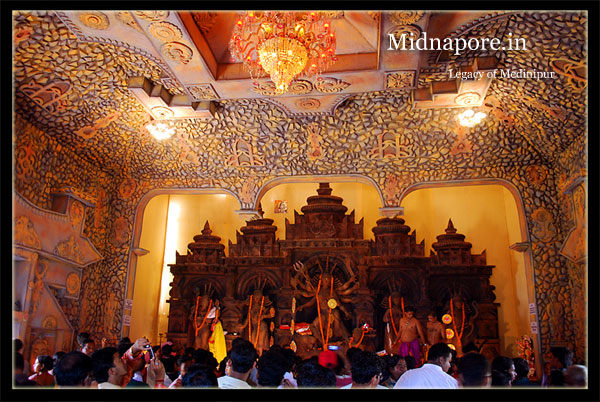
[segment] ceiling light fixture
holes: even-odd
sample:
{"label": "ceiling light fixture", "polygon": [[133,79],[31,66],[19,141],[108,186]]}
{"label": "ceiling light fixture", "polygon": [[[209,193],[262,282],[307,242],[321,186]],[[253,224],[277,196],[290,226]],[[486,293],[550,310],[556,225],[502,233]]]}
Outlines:
{"label": "ceiling light fixture", "polygon": [[467,127],[473,127],[481,122],[481,120],[487,116],[487,113],[479,112],[475,113],[472,109],[468,109],[458,115],[457,118],[460,125]]}
{"label": "ceiling light fixture", "polygon": [[241,61],[253,80],[268,74],[274,83],[278,94],[282,94],[286,92],[290,83],[301,74],[307,77],[317,77],[338,59],[335,55],[336,39],[330,22],[322,12],[313,11],[309,12],[290,12],[270,11],[258,12],[248,11],[236,20],[232,35],[229,44],[229,48],[234,60]]}
{"label": "ceiling light fixture", "polygon": [[145,126],[149,133],[153,135],[157,140],[162,140],[170,138],[175,132],[175,128],[171,126],[165,121],[152,121]]}

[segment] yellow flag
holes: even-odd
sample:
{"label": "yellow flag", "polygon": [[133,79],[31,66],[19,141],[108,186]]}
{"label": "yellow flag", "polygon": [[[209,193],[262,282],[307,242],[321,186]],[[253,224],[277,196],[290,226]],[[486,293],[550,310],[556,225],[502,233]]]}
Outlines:
{"label": "yellow flag", "polygon": [[227,354],[225,337],[221,322],[220,321],[215,324],[214,329],[209,339],[209,351],[213,353],[213,355],[219,363],[225,358]]}

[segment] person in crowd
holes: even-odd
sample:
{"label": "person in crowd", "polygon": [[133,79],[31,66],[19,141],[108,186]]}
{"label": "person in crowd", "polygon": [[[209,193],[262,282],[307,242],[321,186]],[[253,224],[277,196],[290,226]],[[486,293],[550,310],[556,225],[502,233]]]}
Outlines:
{"label": "person in crowd", "polygon": [[336,379],[336,388],[340,388],[344,386],[352,383],[351,372],[350,374],[349,365],[346,364],[345,359],[340,356],[337,352],[337,360],[338,364],[333,371],[335,375]]}
{"label": "person in crowd", "polygon": [[172,342],[167,341],[161,347],[161,361],[165,367],[166,372],[168,377],[172,382],[178,375],[176,369],[176,361],[177,359],[173,352],[172,346]]}
{"label": "person in crowd", "polygon": [[322,387],[332,388],[336,387],[336,376],[332,370],[312,361],[307,361],[299,364],[297,368],[297,385],[299,388],[314,387],[324,388]]}
{"label": "person in crowd", "polygon": [[522,358],[518,357],[512,359],[515,369],[516,376],[514,381],[512,382],[512,386],[534,386],[535,384],[528,379],[529,369],[529,365],[527,361]]}
{"label": "person in crowd", "polygon": [[565,385],[565,375],[563,371],[561,370],[554,370],[556,369],[550,371],[550,386],[555,387],[561,387]]}
{"label": "person in crowd", "polygon": [[446,373],[456,379],[458,378],[458,369],[456,364],[457,360],[457,354],[456,350],[452,349],[451,350],[452,358],[450,367]]}
{"label": "person in crowd", "polygon": [[[516,377],[515,366],[512,359],[505,356],[496,356],[492,362],[492,371],[496,371],[504,374],[509,380],[509,387]],[[503,378],[499,376],[496,376],[498,379],[503,381]],[[493,380],[491,385],[502,385],[500,384],[495,384]]]}
{"label": "person in crowd", "polygon": [[588,383],[588,375],[586,366],[581,365],[572,365],[566,369],[564,378],[565,380],[565,385],[571,387],[587,387]]}
{"label": "person in crowd", "polygon": [[295,368],[296,356],[295,352],[291,349],[287,348],[281,348],[281,353],[285,359],[287,364],[283,382],[280,386],[282,388],[297,388],[297,381],[294,377],[293,373]]}
{"label": "person in crowd", "polygon": [[183,354],[189,356],[191,358],[193,358],[193,355],[196,349],[192,347],[186,347],[184,350]]}
{"label": "person in crowd", "polygon": [[145,377],[145,367],[146,363],[145,359],[137,359],[133,361],[133,362],[130,368],[132,375],[130,380],[126,383],[126,388],[151,388],[146,382]]}
{"label": "person in crowd", "polygon": [[573,354],[568,347],[551,347],[550,350],[551,358],[550,362],[549,385],[552,386],[562,386],[566,383],[564,378],[566,369],[572,365]]}
{"label": "person in crowd", "polygon": [[[55,367],[58,362],[66,353],[67,352],[62,351],[58,351],[54,353],[53,358],[53,367]],[[53,369],[51,369],[50,371],[49,369],[49,374],[53,375],[54,377]]]}
{"label": "person in crowd", "polygon": [[82,341],[81,351],[89,356],[91,356],[95,350],[95,344],[93,339],[89,338],[86,339]]}
{"label": "person in crowd", "polygon": [[79,346],[79,350],[89,356],[94,352],[95,348],[95,344],[93,339],[92,339],[90,334],[86,332],[82,332],[77,335],[76,340]]}
{"label": "person in crowd", "polygon": [[427,343],[421,323],[415,316],[414,318],[415,309],[408,305],[405,309],[403,319],[402,317],[399,324],[400,329],[396,343],[400,342],[399,354],[404,357],[410,354],[415,357],[416,364],[420,364],[421,360],[421,356],[419,342],[419,338],[423,344],[427,345]]}
{"label": "person in crowd", "polygon": [[550,351],[552,358],[550,361],[550,368],[553,370],[558,370],[565,371],[568,367],[572,365],[573,354],[568,347],[551,347]]}
{"label": "person in crowd", "polygon": [[119,354],[121,357],[126,353],[128,349],[130,349],[133,344],[129,341],[120,341],[117,345],[117,349]]}
{"label": "person in crowd", "polygon": [[407,367],[407,371],[410,370],[415,369],[416,367],[416,361],[414,357],[410,355],[404,357]]}
{"label": "person in crowd", "polygon": [[398,380],[407,370],[407,366],[405,358],[397,355],[386,355],[384,360],[386,363],[386,370],[388,374],[388,378],[384,382],[382,385],[386,386],[388,388],[393,388]]}
{"label": "person in crowd", "polygon": [[13,338],[14,352],[22,353],[22,350],[24,345],[22,340],[18,338],[15,338],[14,340]]}
{"label": "person in crowd", "polygon": [[24,359],[22,354],[18,352],[15,352],[14,363],[14,378],[15,386],[40,386],[36,381],[30,380],[24,372]]}
{"label": "person in crowd", "polygon": [[224,389],[251,388],[247,381],[251,371],[256,365],[256,361],[258,356],[256,350],[251,342],[241,338],[237,338],[232,343],[232,347],[230,351],[230,358],[226,365],[224,376],[218,378],[218,387]]}
{"label": "person in crowd", "polygon": [[277,349],[272,348],[262,353],[256,365],[257,371],[257,385],[260,387],[278,387],[282,384],[284,375],[288,369],[288,364],[285,358]]}
{"label": "person in crowd", "polygon": [[104,389],[121,388],[123,378],[127,373],[127,368],[120,357],[116,348],[112,347],[107,347],[94,351],[91,356],[93,364],[93,375],[98,384],[98,389]]}
{"label": "person in crowd", "polygon": [[34,363],[33,368],[34,374],[29,377],[29,380],[35,381],[42,386],[54,386],[55,382],[54,378],[50,373],[49,375],[49,370],[52,370],[54,363],[52,357],[45,355],[38,355]]}
{"label": "person in crowd", "polygon": [[469,341],[462,347],[463,355],[472,352],[479,353],[479,349],[473,341]]}
{"label": "person in crowd", "polygon": [[446,388],[453,389],[458,388],[458,381],[446,373],[451,365],[452,356],[451,349],[446,343],[438,343],[431,346],[428,352],[426,363],[422,367],[409,370],[402,375],[394,386],[394,389],[411,388]]}
{"label": "person in crowd", "polygon": [[192,364],[183,376],[181,380],[181,386],[184,388],[216,388],[218,385],[218,381],[213,369],[207,365],[201,364]]}
{"label": "person in crowd", "polygon": [[339,363],[338,361],[338,357],[337,353],[331,350],[323,350],[318,356],[318,360],[319,364],[326,368],[333,370],[337,367]]}
{"label": "person in crowd", "polygon": [[71,351],[73,352],[66,353],[57,363],[53,370],[56,384],[59,387],[75,387],[80,386],[89,387],[92,382],[93,376],[93,366],[92,359],[87,355],[79,351]]}
{"label": "person in crowd", "polygon": [[351,362],[352,383],[342,387],[340,389],[373,388],[378,388],[385,389],[387,388],[379,384],[384,368],[384,364],[380,357],[373,352],[367,351],[360,351],[353,354]]}
{"label": "person in crowd", "polygon": [[226,365],[230,358],[229,355],[230,357],[229,351],[224,359],[219,363],[217,377],[220,377],[225,375],[225,371]]}
{"label": "person in crowd", "polygon": [[182,385],[182,380],[185,375],[188,371],[189,367],[194,363],[192,358],[186,355],[182,355],[177,358],[177,366],[179,374],[177,378],[169,385],[169,388],[180,388]]}
{"label": "person in crowd", "polygon": [[476,352],[472,351],[463,355],[457,362],[458,376],[458,384],[460,388],[477,387],[490,387],[491,383],[491,364],[484,356]]}
{"label": "person in crowd", "polygon": [[510,387],[511,385],[511,377],[505,372],[493,369],[492,371],[491,378],[491,386],[496,387]]}

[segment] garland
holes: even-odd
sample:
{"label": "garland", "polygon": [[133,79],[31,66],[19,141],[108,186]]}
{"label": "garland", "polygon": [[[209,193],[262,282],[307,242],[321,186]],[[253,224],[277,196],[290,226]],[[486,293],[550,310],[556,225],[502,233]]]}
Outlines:
{"label": "garland", "polygon": [[464,304],[463,302],[462,311],[462,317],[461,330],[459,334],[456,327],[456,324],[454,314],[453,304],[453,300],[452,297],[450,301],[451,313],[452,319],[455,332],[458,338],[458,346],[460,347],[462,346],[461,342],[462,334],[463,336],[465,317],[465,309]]}
{"label": "garland", "polygon": [[197,336],[199,331],[204,325],[207,318],[210,312],[212,305],[212,299],[211,299],[206,313],[202,322],[200,326],[197,325],[197,318],[198,308],[200,296],[197,296],[195,312],[194,318],[195,332],[195,336]]}

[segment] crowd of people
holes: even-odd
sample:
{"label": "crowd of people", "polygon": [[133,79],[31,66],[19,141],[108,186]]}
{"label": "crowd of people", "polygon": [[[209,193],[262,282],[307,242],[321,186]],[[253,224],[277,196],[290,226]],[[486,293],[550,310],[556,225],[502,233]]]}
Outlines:
{"label": "crowd of people", "polygon": [[153,347],[145,337],[132,342],[127,338],[122,338],[116,347],[104,344],[98,349],[87,333],[78,335],[79,350],[38,356],[31,368],[25,366],[22,353],[23,344],[19,339],[14,340],[15,353],[14,382],[17,387],[83,387],[103,389],[120,388],[209,388],[232,389],[267,388],[337,388],[341,389],[360,388],[392,389],[512,387],[587,387],[587,367],[572,364],[572,354],[568,348],[560,347],[551,348],[552,359],[548,361],[541,381],[533,382],[528,379],[529,365],[524,359],[499,356],[490,361],[480,354],[475,345],[466,345],[460,358],[445,342],[431,345],[422,366],[412,356],[382,355],[352,347],[344,353],[327,349],[310,358],[301,359],[293,350],[274,345],[260,355],[250,341],[240,338],[234,340],[226,357],[219,362],[210,351],[188,347],[176,354],[170,341]]}

